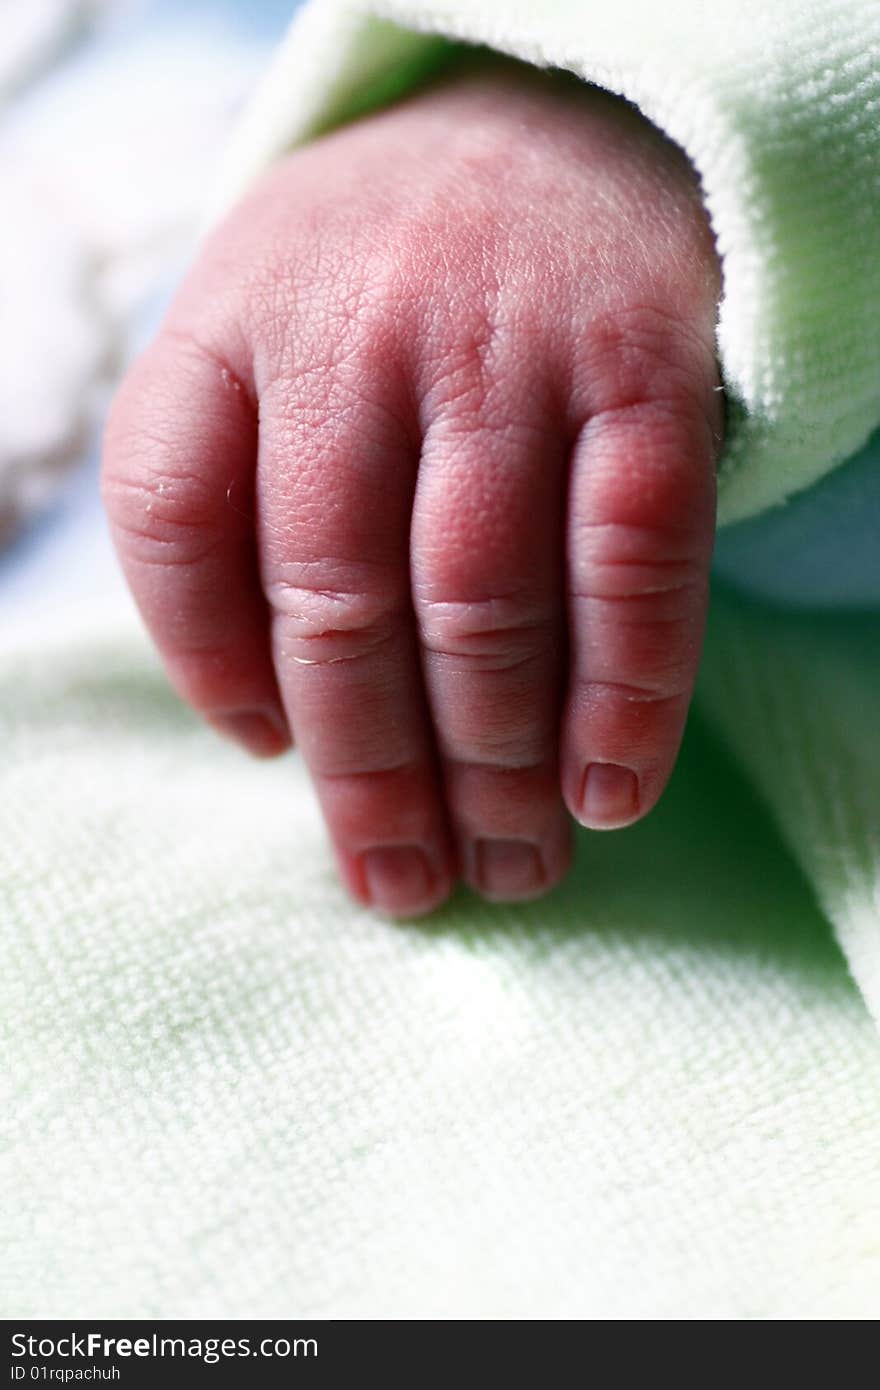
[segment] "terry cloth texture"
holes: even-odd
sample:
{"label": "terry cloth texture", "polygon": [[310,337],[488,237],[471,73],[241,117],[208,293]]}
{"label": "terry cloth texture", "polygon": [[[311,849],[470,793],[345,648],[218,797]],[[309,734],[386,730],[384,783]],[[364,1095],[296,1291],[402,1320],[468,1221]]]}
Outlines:
{"label": "terry cloth texture", "polygon": [[[3,1211],[0,1310],[6,1317],[208,1316],[714,1318],[875,1318],[880,1312],[880,1040],[811,893],[751,787],[703,719],[693,720],[671,790],[643,825],[611,835],[580,835],[574,874],[548,901],[514,908],[489,907],[464,893],[425,926],[391,927],[351,904],[337,883],[318,813],[298,758],[260,765],[219,744],[173,696],[144,640],[115,632],[7,648],[0,672],[0,734],[4,751],[0,805],[0,1037],[0,1207]],[[808,748],[823,710],[792,637],[778,667],[787,684],[757,680],[766,652],[785,646],[745,609],[718,606],[709,668],[728,714],[746,688],[756,719],[789,726],[792,750]],[[844,767],[831,809],[823,897],[847,908],[844,942],[858,941],[861,866],[845,862],[861,793]]]}
{"label": "terry cloth texture", "polygon": [[539,3],[505,0],[313,0],[297,16],[231,151],[220,204],[230,201],[280,152],[414,85],[435,61],[443,37],[485,44],[538,65],[563,67],[630,99],[688,153],[700,175],[725,270],[717,341],[729,407],[728,436],[720,473],[719,511],[722,524],[749,516],[805,487],[860,447],[880,421],[880,9],[875,0],[665,0],[543,0]]}

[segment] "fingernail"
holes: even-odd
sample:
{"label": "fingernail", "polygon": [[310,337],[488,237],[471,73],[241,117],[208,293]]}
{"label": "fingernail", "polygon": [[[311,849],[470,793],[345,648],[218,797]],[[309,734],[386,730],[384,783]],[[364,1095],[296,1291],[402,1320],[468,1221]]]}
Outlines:
{"label": "fingernail", "polygon": [[274,719],[265,713],[257,711],[241,711],[229,714],[212,716],[210,721],[216,729],[245,747],[250,752],[259,757],[271,757],[285,750],[290,745],[287,731]]}
{"label": "fingernail", "polygon": [[585,772],[581,793],[579,818],[585,826],[595,829],[607,829],[616,828],[630,822],[638,813],[639,786],[637,776],[631,769],[612,763],[597,763],[589,764]]}
{"label": "fingernail", "polygon": [[543,890],[545,878],[541,857],[536,846],[522,841],[480,839],[474,843],[472,857],[475,885],[484,896],[499,900],[512,901],[535,896]]}
{"label": "fingernail", "polygon": [[380,911],[395,916],[413,915],[426,909],[434,882],[423,850],[417,847],[404,845],[378,848],[366,852],[361,859],[367,891],[371,904]]}

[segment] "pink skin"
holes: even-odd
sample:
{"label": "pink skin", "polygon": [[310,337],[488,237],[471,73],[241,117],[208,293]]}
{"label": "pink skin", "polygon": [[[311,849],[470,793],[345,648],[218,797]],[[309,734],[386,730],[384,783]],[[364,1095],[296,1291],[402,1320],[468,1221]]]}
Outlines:
{"label": "pink skin", "polygon": [[392,916],[418,916],[443,902],[460,876],[491,900],[537,897],[561,879],[570,863],[570,817],[602,830],[635,822],[659,799],[676,757],[699,660],[714,529],[714,462],[722,424],[713,338],[720,274],[694,175],[683,156],[623,103],[572,81],[500,63],[465,73],[299,151],[271,171],[207,242],[155,342],[130,372],[113,407],[106,438],[104,493],[123,567],[177,691],[218,728],[265,756],[296,742],[312,772],[346,885],[355,897]]}

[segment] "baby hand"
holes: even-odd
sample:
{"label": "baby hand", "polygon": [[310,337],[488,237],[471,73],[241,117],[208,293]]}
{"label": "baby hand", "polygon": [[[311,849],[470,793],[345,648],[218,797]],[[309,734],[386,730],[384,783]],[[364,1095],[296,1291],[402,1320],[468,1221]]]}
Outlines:
{"label": "baby hand", "polygon": [[655,804],[673,768],[701,649],[714,525],[714,461],[722,424],[713,339],[720,273],[694,175],[683,155],[621,101],[560,76],[489,62],[309,146],[275,168],[208,241],[155,342],[124,381],[107,428],[105,498],[125,572],[178,692],[209,720],[258,754],[280,752],[293,733],[314,779],[346,885],[358,899],[392,915],[418,915],[441,903],[459,875],[489,899],[514,900],[540,895],[567,871],[571,821],[604,830],[634,822]]}

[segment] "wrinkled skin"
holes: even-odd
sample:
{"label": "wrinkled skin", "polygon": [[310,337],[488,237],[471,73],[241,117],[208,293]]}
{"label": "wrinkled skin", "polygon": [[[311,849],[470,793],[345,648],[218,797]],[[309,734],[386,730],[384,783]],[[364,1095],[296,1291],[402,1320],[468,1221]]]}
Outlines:
{"label": "wrinkled skin", "polygon": [[699,660],[714,528],[714,467],[722,426],[713,336],[721,274],[694,175],[683,155],[622,102],[568,79],[498,63],[463,71],[397,106],[326,137],[277,165],[206,243],[155,341],[123,382],[107,430],[103,490],[122,564],[176,689],[201,715],[259,755],[280,752],[293,736],[312,773],[348,890],[388,915],[420,915],[442,902],[460,876],[491,900],[534,898],[560,880],[569,865],[571,818],[603,830],[634,822],[657,802],[675,761]]}

